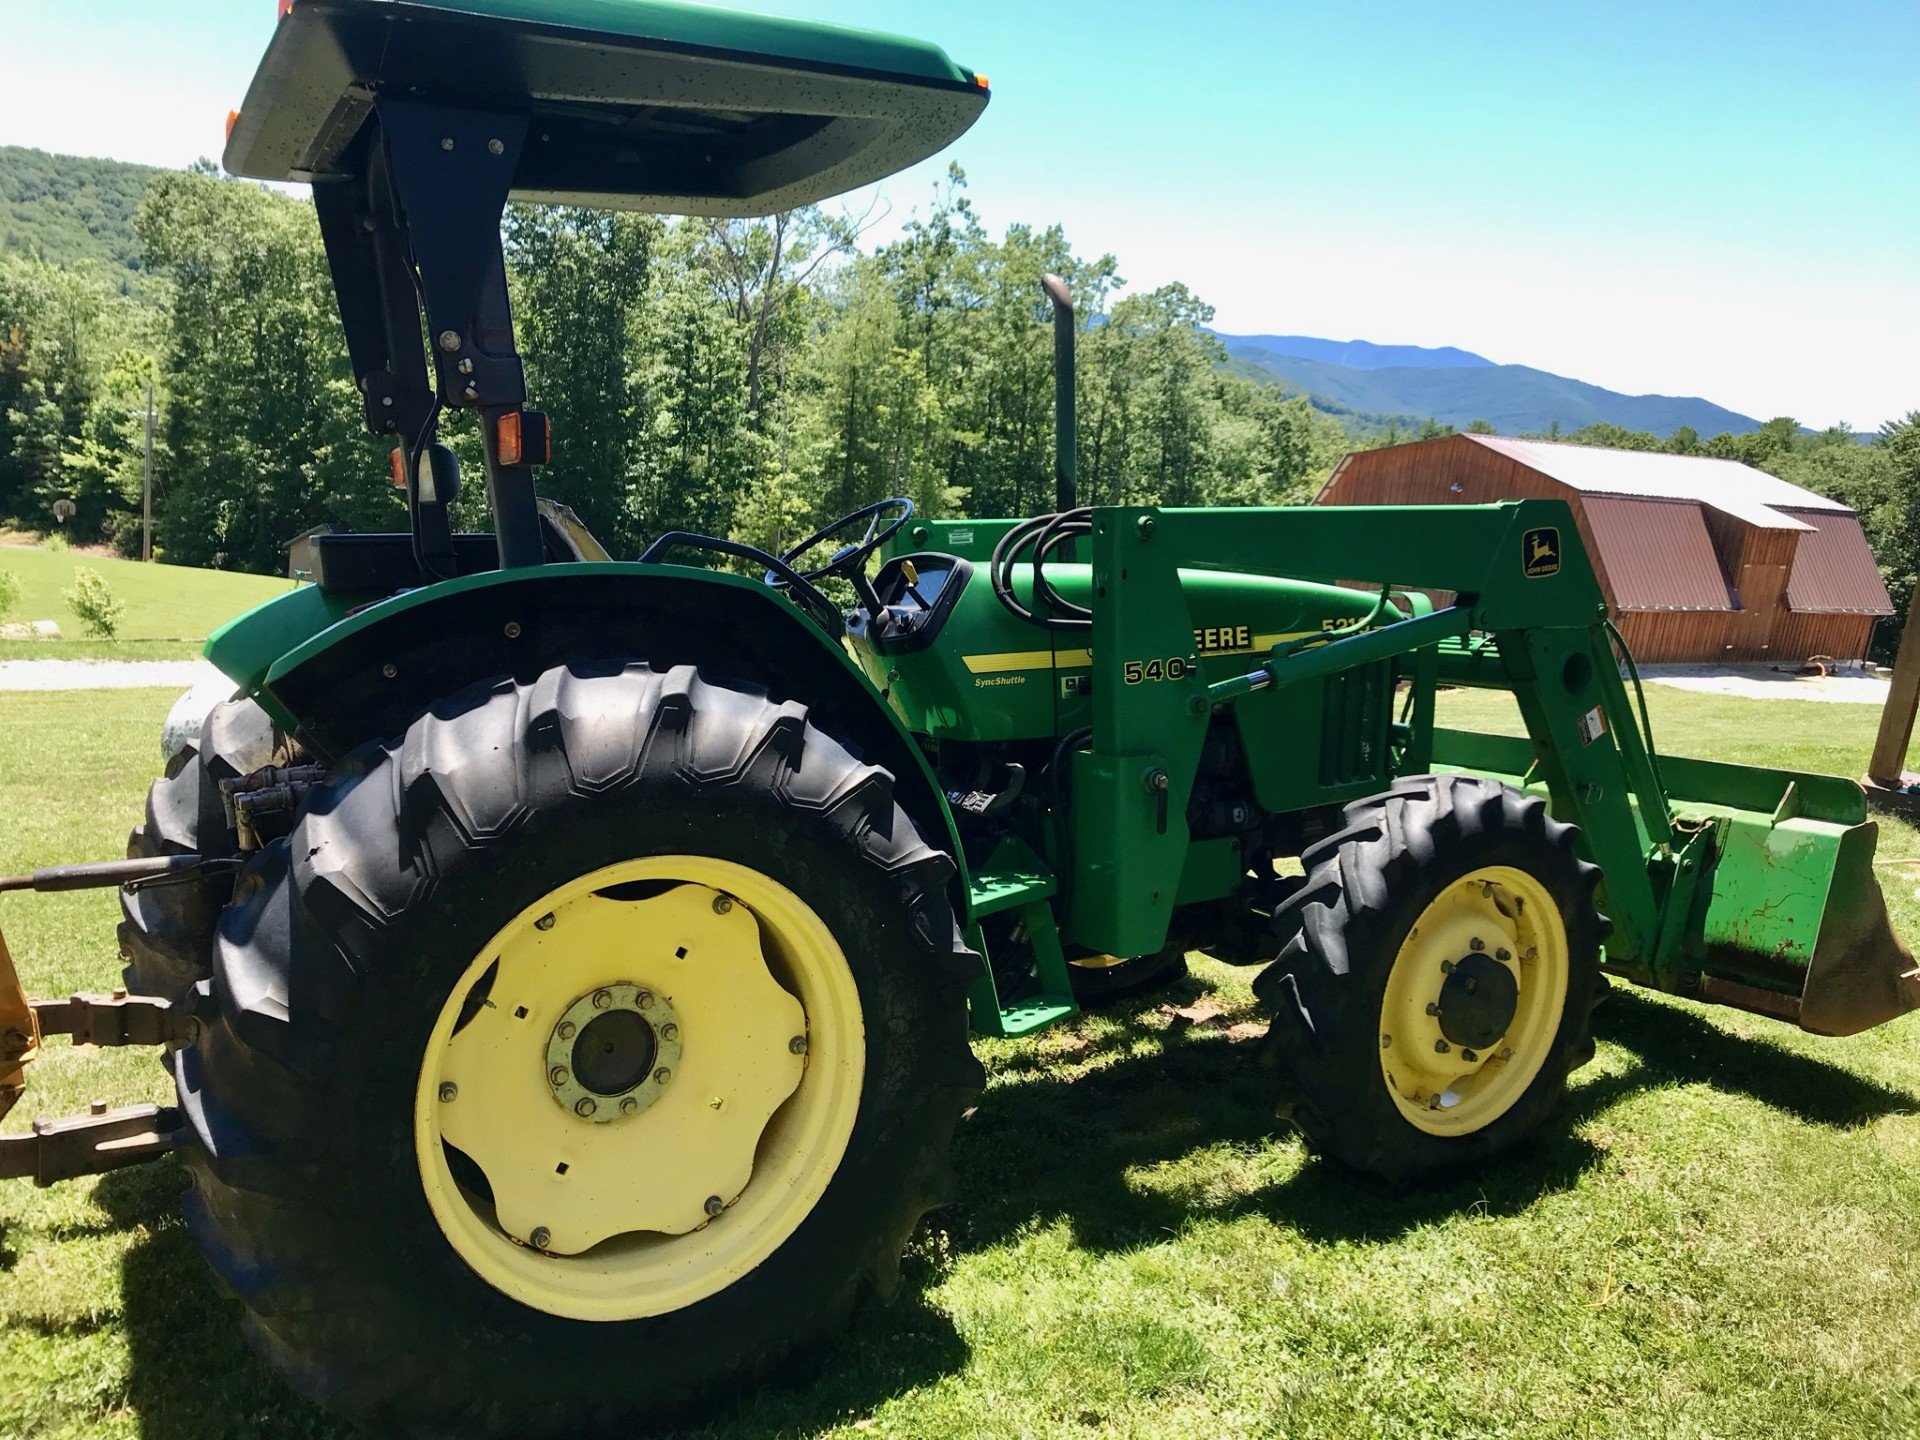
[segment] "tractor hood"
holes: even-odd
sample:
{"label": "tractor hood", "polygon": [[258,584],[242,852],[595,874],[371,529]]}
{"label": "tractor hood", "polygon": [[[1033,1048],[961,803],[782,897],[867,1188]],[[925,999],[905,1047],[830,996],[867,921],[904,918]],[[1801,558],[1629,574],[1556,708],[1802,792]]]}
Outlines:
{"label": "tractor hood", "polygon": [[223,163],[230,172],[258,179],[310,181],[354,168],[353,153],[379,94],[530,116],[531,124],[511,190],[519,200],[726,217],[762,214],[811,203],[882,178],[941,150],[969,128],[988,102],[987,82],[931,45],[864,32],[654,0],[295,0],[284,14],[232,126]]}

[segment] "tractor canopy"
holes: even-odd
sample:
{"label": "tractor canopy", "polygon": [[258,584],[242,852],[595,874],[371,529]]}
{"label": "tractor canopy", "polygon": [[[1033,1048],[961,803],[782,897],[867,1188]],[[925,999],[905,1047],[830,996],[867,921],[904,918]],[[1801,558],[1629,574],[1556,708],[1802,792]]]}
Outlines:
{"label": "tractor canopy", "polygon": [[810,203],[882,178],[939,151],[970,127],[989,100],[985,78],[953,63],[937,46],[845,28],[741,14],[665,0],[292,0],[231,126],[224,164],[231,173],[267,180],[320,181],[358,169],[357,146],[380,97],[527,116],[529,123],[510,189],[518,199],[723,217],[762,214]]}

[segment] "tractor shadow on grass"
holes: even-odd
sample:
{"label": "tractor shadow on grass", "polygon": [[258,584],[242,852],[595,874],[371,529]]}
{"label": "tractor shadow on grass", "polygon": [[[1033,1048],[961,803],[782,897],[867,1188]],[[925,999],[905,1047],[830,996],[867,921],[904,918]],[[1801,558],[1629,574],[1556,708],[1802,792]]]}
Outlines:
{"label": "tractor shadow on grass", "polygon": [[[1452,1214],[1515,1214],[1579,1181],[1606,1153],[1575,1132],[1587,1121],[1643,1091],[1679,1083],[1746,1095],[1809,1124],[1845,1130],[1920,1104],[1916,1098],[1779,1046],[1723,1032],[1704,1015],[1617,989],[1595,1018],[1597,1036],[1634,1060],[1575,1084],[1557,1127],[1478,1179],[1436,1189],[1396,1194],[1273,1140],[1272,1081],[1245,1026],[1253,1011],[1232,1007],[1207,1023],[1169,1025],[1164,1008],[1221,1000],[1197,977],[1108,1014],[1105,1022],[1042,1037],[1002,1056],[992,1088],[955,1139],[960,1204],[936,1214],[905,1263],[902,1293],[891,1308],[864,1316],[828,1350],[680,1435],[722,1437],[806,1434],[859,1419],[888,1400],[962,1369],[968,1349],[948,1317],[923,1298],[940,1273],[940,1254],[983,1249],[1032,1224],[1066,1223],[1081,1246],[1111,1252],[1160,1241],[1194,1221],[1260,1216],[1319,1242],[1386,1240]],[[354,1433],[285,1388],[246,1347],[236,1307],[214,1289],[177,1212],[183,1172],[165,1162],[106,1176],[95,1191],[113,1229],[145,1231],[124,1261],[125,1324],[132,1355],[127,1395],[147,1440],[198,1440],[249,1434],[340,1440]]]}
{"label": "tractor shadow on grass", "polygon": [[1194,1221],[1261,1215],[1319,1242],[1384,1240],[1454,1214],[1514,1214],[1579,1181],[1606,1153],[1577,1131],[1614,1105],[1646,1090],[1691,1082],[1750,1097],[1810,1124],[1845,1129],[1920,1105],[1920,1099],[1767,1042],[1729,1034],[1698,1014],[1616,989],[1595,1017],[1596,1037],[1629,1052],[1635,1062],[1583,1080],[1578,1075],[1554,1126],[1485,1173],[1447,1186],[1399,1191],[1303,1154],[1272,1117],[1273,1079],[1259,1056],[1260,1040],[1233,1036],[1254,1013],[1232,1008],[1211,1026],[1166,1027],[1167,1008],[1213,998],[1205,982],[1195,977],[1106,1017],[1114,1023],[1068,1046],[1009,1057],[955,1144],[962,1204],[937,1218],[956,1250],[982,1249],[1029,1225],[1065,1222],[1081,1246],[1112,1251],[1159,1242]]}
{"label": "tractor shadow on grass", "polygon": [[[1920,1109],[1920,1097],[1862,1077],[1824,1060],[1792,1051],[1767,1039],[1731,1034],[1711,1022],[1708,1013],[1654,1000],[1617,985],[1594,1015],[1595,1038],[1621,1046],[1642,1061],[1634,1074],[1610,1076],[1587,1086],[1576,1099],[1594,1111],[1627,1093],[1670,1084],[1701,1084],[1729,1094],[1743,1095],[1809,1124],[1838,1129],[1854,1128],[1890,1114]],[[1595,1092],[1592,1103],[1585,1099],[1586,1091]]]}
{"label": "tractor shadow on grass", "polygon": [[[269,1436],[284,1440],[364,1440],[364,1434],[334,1419],[284,1385],[250,1350],[242,1334],[239,1306],[217,1291],[190,1238],[177,1204],[186,1181],[179,1165],[167,1161],[107,1175],[95,1191],[114,1228],[146,1231],[123,1261],[124,1322],[130,1353],[127,1398],[146,1440],[220,1440],[224,1437]],[[866,1313],[821,1353],[795,1358],[779,1377],[685,1430],[647,1428],[649,1437],[761,1437],[771,1434],[806,1434],[859,1419],[899,1394],[962,1369],[968,1349],[949,1318],[922,1299],[930,1269],[909,1256],[899,1297],[884,1311]]]}
{"label": "tractor shadow on grass", "polygon": [[129,1354],[126,1403],[139,1417],[141,1435],[152,1440],[195,1440],[252,1434],[345,1440],[352,1432],[288,1391],[248,1350],[240,1329],[237,1308],[216,1289],[187,1232],[178,1201],[187,1184],[184,1170],[171,1159],[104,1176],[94,1194],[118,1226],[146,1231],[122,1261],[124,1324]]}

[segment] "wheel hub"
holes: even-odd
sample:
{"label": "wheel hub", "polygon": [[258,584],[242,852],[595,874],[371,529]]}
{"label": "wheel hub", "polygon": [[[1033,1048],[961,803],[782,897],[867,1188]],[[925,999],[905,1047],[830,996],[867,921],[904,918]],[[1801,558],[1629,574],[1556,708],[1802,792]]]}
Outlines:
{"label": "wheel hub", "polygon": [[580,1119],[600,1125],[633,1117],[659,1100],[674,1077],[681,1055],[680,1024],[671,1004],[664,996],[635,983],[615,983],[582,993],[564,1010],[550,1032],[546,1047],[547,1087],[557,1104]]}
{"label": "wheel hub", "polygon": [[858,990],[835,936],[803,900],[761,872],[716,858],[675,854],[626,861],[578,877],[529,905],[482,949],[447,998],[425,1051],[416,1095],[415,1134],[423,1186],[440,1227],[463,1260],[498,1289],[548,1313],[582,1319],[623,1319],[668,1312],[728,1286],[779,1246],[824,1194],[853,1129],[862,1082],[865,1042]]}
{"label": "wheel hub", "polygon": [[1484,952],[1471,952],[1456,962],[1441,987],[1437,1015],[1442,1036],[1453,1045],[1485,1050],[1505,1035],[1518,1010],[1519,984],[1509,967]]}
{"label": "wheel hub", "polygon": [[1558,1030],[1568,982],[1568,948],[1565,924],[1548,889],[1536,876],[1512,866],[1487,866],[1468,872],[1443,888],[1417,917],[1395,957],[1381,1001],[1379,1051],[1382,1074],[1396,1107],[1415,1127],[1435,1135],[1461,1135],[1489,1125],[1514,1105],[1539,1071]]}
{"label": "wheel hub", "polygon": [[[550,1255],[578,1255],[620,1234],[686,1234],[707,1225],[740,1198],[754,1171],[756,1150],[771,1118],[799,1086],[807,1060],[788,1046],[809,1029],[803,1007],[770,973],[755,912],[713,888],[687,883],[635,902],[589,892],[549,908],[545,925],[529,921],[503,944],[486,999],[450,1039],[436,1064],[455,1098],[433,1107],[440,1135],[486,1176],[497,1226],[512,1240]],[[693,1050],[683,1050],[682,1031],[700,1037]]]}

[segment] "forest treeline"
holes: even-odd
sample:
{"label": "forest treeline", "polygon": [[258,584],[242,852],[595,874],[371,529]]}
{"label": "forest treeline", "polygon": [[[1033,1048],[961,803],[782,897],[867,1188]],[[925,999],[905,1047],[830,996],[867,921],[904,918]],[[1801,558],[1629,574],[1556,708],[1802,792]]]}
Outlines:
{"label": "forest treeline", "polygon": [[[1115,257],[1078,254],[1058,226],[988,233],[957,167],[890,242],[865,246],[860,219],[809,209],[757,221],[712,221],[569,209],[511,209],[504,234],[532,401],[555,417],[554,455],[541,491],[572,506],[616,555],[632,555],[665,529],[706,530],[774,549],[834,514],[900,493],[932,515],[1026,514],[1053,506],[1052,349],[1042,273],[1067,277],[1080,314],[1078,473],[1083,503],[1262,504],[1306,501],[1345,451],[1446,432],[1419,421],[1351,433],[1303,397],[1229,373],[1204,300],[1182,283],[1125,292]],[[155,393],[155,546],[174,563],[263,572],[283,571],[290,539],[320,524],[363,530],[405,526],[380,443],[365,434],[311,206],[203,167],[154,177],[134,218],[143,283],[130,287],[115,267],[12,244],[0,257],[0,523],[138,550],[147,391]],[[1862,443],[1843,429],[1810,435],[1785,418],[1746,435],[1652,437],[1602,426],[1556,438],[1742,459],[1859,508],[1902,605],[1920,565],[1920,415]],[[470,417],[455,416],[449,439],[472,456]]]}

